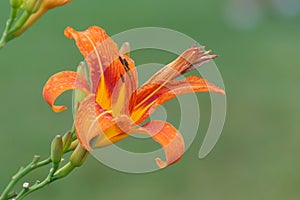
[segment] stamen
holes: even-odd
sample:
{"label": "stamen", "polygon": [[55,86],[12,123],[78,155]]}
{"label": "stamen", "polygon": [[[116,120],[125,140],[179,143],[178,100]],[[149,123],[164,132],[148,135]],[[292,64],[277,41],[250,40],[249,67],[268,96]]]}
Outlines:
{"label": "stamen", "polygon": [[119,58],[119,59],[122,64],[124,68],[126,73],[128,73],[129,78],[131,78],[131,70],[130,70],[128,61],[124,58],[123,60],[120,55]]}
{"label": "stamen", "polygon": [[119,59],[122,65],[123,65],[126,72],[130,70],[129,65],[129,64],[125,58],[123,60],[121,56],[119,56]]}
{"label": "stamen", "polygon": [[123,75],[121,73],[120,76],[123,83],[125,83],[125,80]]}
{"label": "stamen", "polygon": [[122,65],[124,66],[125,64],[122,58],[121,57],[120,55],[119,58],[119,59]]}
{"label": "stamen", "polygon": [[123,59],[125,65],[129,70],[129,64],[126,59]]}

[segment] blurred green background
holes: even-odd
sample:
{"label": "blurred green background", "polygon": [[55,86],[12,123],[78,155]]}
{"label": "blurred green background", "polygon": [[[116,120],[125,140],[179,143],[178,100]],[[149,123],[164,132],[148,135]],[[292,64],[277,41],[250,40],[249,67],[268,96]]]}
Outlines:
{"label": "blurred green background", "polygon": [[[32,194],[26,199],[120,199],[124,200],[153,199],[177,200],[186,199],[225,200],[281,199],[295,200],[300,198],[300,167],[299,102],[300,96],[299,89],[300,81],[299,77],[300,25],[299,0],[266,0],[262,1],[242,0],[211,1],[207,0],[165,1],[154,0],[150,1],[121,1],[75,0],[68,5],[50,11],[23,35],[7,44],[0,52],[0,131],[0,189],[2,190],[18,167],[29,162],[33,154],[40,154],[45,157],[49,152],[49,144],[54,135],[64,133],[72,126],[72,115],[71,110],[58,114],[53,113],[42,99],[42,88],[48,77],[56,72],[67,69],[74,70],[82,58],[73,42],[63,36],[63,31],[66,26],[71,26],[78,30],[82,30],[92,25],[100,25],[111,35],[133,28],[148,26],[163,27],[173,29],[189,35],[219,55],[216,61],[225,83],[228,101],[228,110],[226,123],[220,140],[210,155],[201,161],[197,156],[209,118],[209,96],[205,94],[198,94],[203,120],[197,138],[179,163],[160,171],[146,174],[125,174],[106,167],[90,156],[83,167],[77,170],[69,177]],[[170,62],[175,56],[162,57],[156,51],[132,54],[137,64],[152,62]],[[2,31],[9,12],[8,1],[0,1],[0,22]],[[71,93],[67,92],[59,101],[71,106]],[[31,179],[41,177],[46,171],[42,170],[32,175]],[[131,145],[130,139],[122,143]]]}

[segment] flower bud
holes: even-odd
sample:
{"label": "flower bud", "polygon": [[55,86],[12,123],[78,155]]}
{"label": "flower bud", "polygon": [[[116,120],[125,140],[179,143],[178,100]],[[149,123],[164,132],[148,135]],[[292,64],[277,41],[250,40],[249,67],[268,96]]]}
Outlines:
{"label": "flower bud", "polygon": [[87,157],[88,153],[81,145],[78,145],[75,150],[72,154],[70,158],[70,163],[75,167],[79,167],[83,164]]}
{"label": "flower bud", "polygon": [[10,3],[11,7],[15,9],[20,7],[22,5],[23,1],[24,0],[10,0]]}
{"label": "flower bud", "polygon": [[57,135],[53,140],[51,146],[51,161],[56,165],[61,162],[61,160],[63,152],[63,144],[62,137],[59,135]]}
{"label": "flower bud", "polygon": [[69,131],[62,137],[63,147],[63,152],[66,152],[70,146],[72,142],[73,133],[70,131]]}
{"label": "flower bud", "polygon": [[26,3],[25,7],[27,11],[27,12],[32,14],[38,11],[43,1],[44,0],[27,0]]}
{"label": "flower bud", "polygon": [[[79,106],[79,104],[86,96],[87,95],[83,92],[79,90],[74,90],[73,95],[73,110],[74,118],[76,113],[76,112]],[[87,73],[88,74],[86,66],[84,62],[81,62],[77,68],[77,73],[82,76],[86,78],[87,81],[88,79]]]}
{"label": "flower bud", "polygon": [[62,6],[72,1],[73,0],[26,0],[25,3],[24,7],[31,16],[29,18],[21,28],[13,33],[13,36],[16,37],[22,34],[43,15],[50,9],[52,9],[56,7]]}
{"label": "flower bud", "polygon": [[42,6],[43,9],[47,9],[48,10],[56,7],[65,5],[66,4],[71,2],[73,0],[44,0],[44,2]]}

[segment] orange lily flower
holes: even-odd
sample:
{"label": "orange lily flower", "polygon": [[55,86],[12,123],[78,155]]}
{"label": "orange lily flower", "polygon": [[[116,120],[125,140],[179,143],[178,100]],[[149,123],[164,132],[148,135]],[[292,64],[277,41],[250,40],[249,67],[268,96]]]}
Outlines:
{"label": "orange lily flower", "polygon": [[190,76],[180,80],[175,79],[185,73],[192,70],[206,62],[215,58],[215,55],[209,55],[211,51],[204,51],[204,46],[198,47],[194,46],[188,49],[174,61],[164,67],[138,89],[137,74],[134,62],[123,49],[119,51],[117,46],[104,30],[99,27],[93,26],[82,32],[78,32],[69,27],[65,29],[65,35],[69,38],[75,39],[77,45],[86,60],[89,69],[90,83],[82,76],[72,71],[66,71],[60,72],[52,76],[45,85],[43,93],[45,101],[50,105],[55,112],[62,112],[67,107],[54,105],[55,99],[62,93],[67,90],[74,89],[80,89],[87,95],[80,105],[76,113],[75,123],[76,133],[78,139],[80,143],[86,150],[90,151],[94,148],[99,148],[116,142],[134,133],[141,133],[149,135],[164,148],[166,161],[156,158],[157,165],[162,168],[174,163],[180,159],[184,152],[184,141],[178,130],[169,123],[157,120],[150,121],[144,125],[141,125],[158,106],[175,97],[182,94],[194,92],[213,92],[224,94],[223,90],[205,80],[197,76]]}

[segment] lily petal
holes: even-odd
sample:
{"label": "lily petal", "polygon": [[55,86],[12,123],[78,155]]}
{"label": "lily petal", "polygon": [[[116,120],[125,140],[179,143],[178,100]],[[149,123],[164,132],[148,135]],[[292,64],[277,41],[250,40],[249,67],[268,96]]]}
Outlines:
{"label": "lily petal", "polygon": [[[95,100],[95,94],[91,94],[85,98],[80,104],[80,105],[76,114],[75,122],[76,134],[78,139],[80,143],[86,150],[90,151],[93,149],[90,145],[90,141],[95,137],[100,134],[104,134],[104,130],[113,125],[114,124],[113,119],[113,118],[108,111],[101,109]],[[97,122],[101,120],[101,123]]]}
{"label": "lily petal", "polygon": [[184,79],[174,81],[170,81],[163,86],[157,83],[148,83],[138,90],[136,95],[135,104],[133,111],[131,115],[133,120],[137,123],[140,123],[146,119],[155,109],[157,107],[169,100],[183,94],[198,92],[213,92],[221,94],[225,94],[224,91],[220,88],[204,79],[197,76],[190,76]]}
{"label": "lily petal", "polygon": [[159,71],[152,76],[145,84],[152,83],[159,83],[164,82],[166,83],[191,70],[201,66],[211,60],[217,57],[216,55],[210,55],[208,54],[212,52],[210,51],[204,51],[204,46],[197,47],[193,46],[192,47],[183,52],[178,58],[164,67]]}
{"label": "lily petal", "polygon": [[[84,31],[79,32],[70,27],[67,27],[64,32],[65,36],[69,38],[73,38],[75,41],[79,50],[87,61],[89,67],[91,84],[92,84],[92,91],[94,94],[97,88],[101,73],[103,75],[103,65],[111,63],[118,54],[118,50],[114,43],[110,39],[104,30],[95,26],[93,26]],[[99,53],[97,49],[99,47],[102,51]],[[106,45],[100,44],[105,43]]]}
{"label": "lily petal", "polygon": [[[121,104],[128,100],[131,94],[137,87],[137,75],[133,60],[132,60],[126,55],[122,55],[119,51],[117,46],[113,40],[108,36],[104,30],[96,26],[94,26],[87,29],[86,31],[78,32],[68,26],[65,31],[66,36],[70,38],[74,38],[79,49],[87,61],[90,71],[90,77],[92,84],[92,92],[96,94],[96,100],[103,109],[112,110],[112,104],[118,103],[122,100]],[[126,98],[114,100],[112,98],[113,93],[118,95],[123,92]],[[131,90],[124,93],[121,89],[121,84],[117,85],[118,82],[122,82]]]}
{"label": "lily petal", "polygon": [[60,112],[66,109],[66,106],[55,106],[54,103],[57,97],[61,95],[64,92],[68,90],[75,89],[79,89],[83,91],[84,93],[89,94],[90,92],[90,88],[85,78],[75,72],[71,71],[64,71],[56,74],[49,78],[43,89],[43,96],[45,100],[52,108],[54,112]]}
{"label": "lily petal", "polygon": [[156,73],[144,84],[143,84],[141,88],[137,90],[135,98],[130,99],[132,104],[134,105],[132,110],[131,117],[135,122],[139,123],[149,116],[149,113],[144,116],[144,115],[151,107],[154,108],[170,99],[171,99],[178,95],[193,92],[215,92],[223,94],[224,92],[223,90],[212,84],[203,79],[196,76],[191,76],[179,81],[174,79],[187,72],[193,70],[198,67],[210,61],[216,57],[216,55],[209,55],[212,51],[204,51],[204,46],[197,47],[193,46],[192,47],[183,52],[179,57]]}
{"label": "lily petal", "polygon": [[163,161],[159,158],[155,159],[157,164],[160,168],[163,168],[176,162],[181,158],[183,154],[185,149],[184,145],[184,141],[181,135],[177,129],[167,122],[159,121],[160,120],[155,120],[148,123],[143,126],[143,129],[147,131],[144,132],[149,135],[164,148],[166,159],[166,161]]}
{"label": "lily petal", "polygon": [[190,76],[182,80],[174,81],[169,82],[166,86],[157,93],[158,97],[155,103],[156,105],[160,105],[173,98],[182,94],[185,94],[195,92],[213,92],[224,95],[225,94],[224,90],[213,84],[204,79],[197,76]]}
{"label": "lily petal", "polygon": [[118,141],[128,136],[127,133],[131,132],[132,123],[127,116],[114,117],[111,115],[111,111],[104,110],[99,106],[95,100],[95,94],[90,94],[81,103],[77,112],[75,120],[76,134],[78,139],[80,143],[86,150],[90,151],[94,148],[98,148],[109,145]]}

